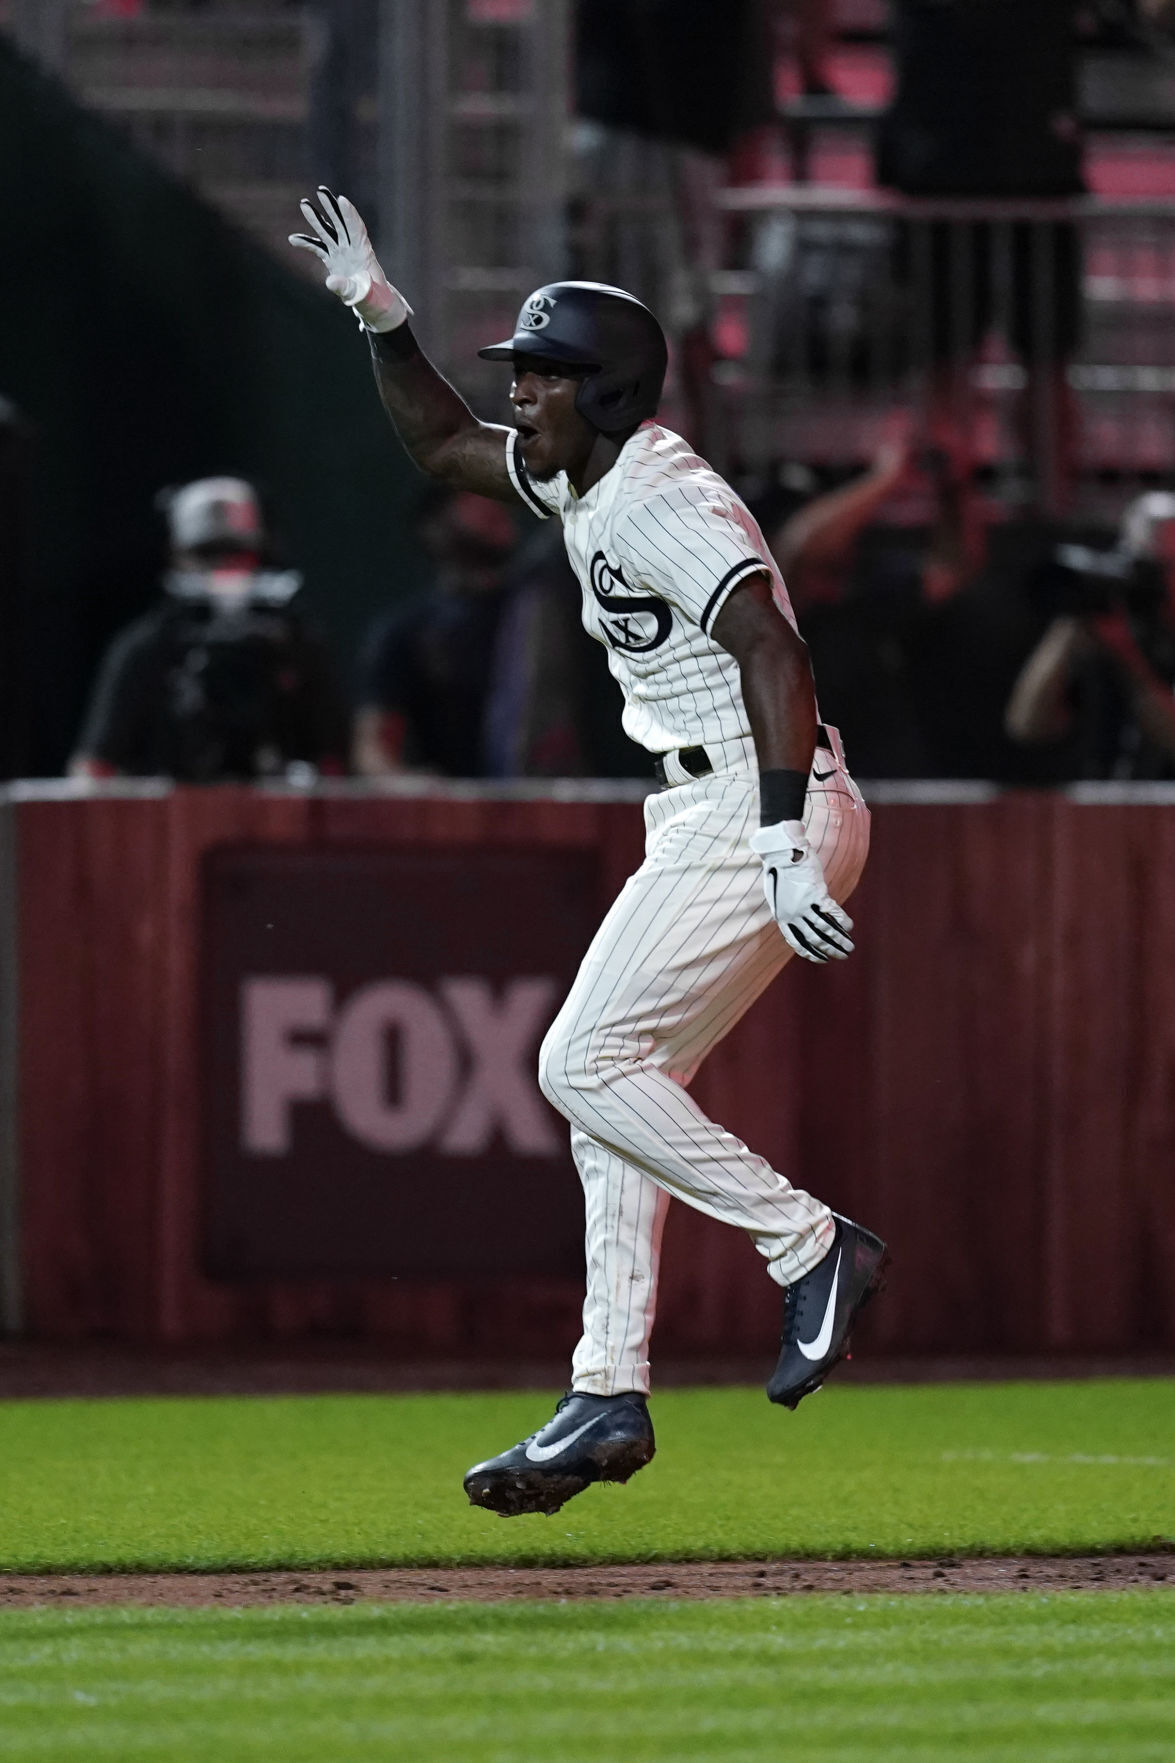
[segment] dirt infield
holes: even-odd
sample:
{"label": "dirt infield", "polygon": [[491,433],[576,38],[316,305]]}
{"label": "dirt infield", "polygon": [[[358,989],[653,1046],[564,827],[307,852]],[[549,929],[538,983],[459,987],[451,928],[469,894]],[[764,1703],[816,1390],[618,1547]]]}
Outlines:
{"label": "dirt infield", "polygon": [[317,1572],[291,1571],[220,1574],[0,1575],[0,1608],[115,1605],[193,1607],[412,1602],[623,1599],[653,1596],[686,1599],[827,1593],[994,1592],[1146,1588],[1175,1583],[1175,1549],[1156,1552],[1077,1557],[1019,1557],[894,1561],[758,1561],[540,1568],[373,1569]]}
{"label": "dirt infield", "polygon": [[[1032,1556],[900,1561],[757,1561],[545,1568],[498,1567],[77,1575],[0,1573],[0,1608],[127,1606],[213,1607],[413,1602],[725,1597],[831,1593],[1054,1591],[1175,1585],[1175,1544],[1135,1553],[1073,1557]],[[67,1348],[0,1342],[0,1399],[86,1397],[303,1394],[558,1387],[565,1368],[556,1361],[505,1367],[465,1361],[396,1363],[375,1351],[184,1353],[151,1353],[105,1348]],[[944,1359],[884,1360],[846,1367],[846,1382],[909,1382],[1175,1374],[1175,1359],[1166,1354],[1129,1358]],[[756,1382],[764,1367],[748,1359],[662,1365],[662,1386]]]}

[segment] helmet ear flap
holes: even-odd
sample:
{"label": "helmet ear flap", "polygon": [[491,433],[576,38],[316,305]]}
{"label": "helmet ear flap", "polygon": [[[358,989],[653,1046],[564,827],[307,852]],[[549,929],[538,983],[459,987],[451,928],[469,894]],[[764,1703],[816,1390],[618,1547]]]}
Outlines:
{"label": "helmet ear flap", "polygon": [[603,433],[616,434],[633,428],[656,413],[667,365],[667,343],[656,317],[639,301],[622,290],[598,283],[570,281],[549,284],[535,291],[524,303],[513,338],[478,350],[484,359],[507,360],[519,355],[537,355],[581,372],[585,363],[593,364],[577,388],[575,407],[586,421]]}
{"label": "helmet ear flap", "polygon": [[638,389],[637,384],[634,382],[630,384],[613,387],[599,395],[598,403],[602,410],[615,412],[627,403],[633,403]]}
{"label": "helmet ear flap", "polygon": [[585,419],[602,432],[610,434],[635,426],[654,413],[659,392],[650,400],[642,391],[642,379],[601,370],[586,377],[579,387],[575,401],[577,410]]}

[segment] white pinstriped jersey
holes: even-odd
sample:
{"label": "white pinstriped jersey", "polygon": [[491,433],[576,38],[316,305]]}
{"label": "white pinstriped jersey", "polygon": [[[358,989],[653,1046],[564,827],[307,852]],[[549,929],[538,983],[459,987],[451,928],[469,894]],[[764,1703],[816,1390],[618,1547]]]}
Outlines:
{"label": "white pinstriped jersey", "polygon": [[547,482],[529,477],[514,433],[506,438],[509,475],[522,498],[540,516],[561,517],[568,556],[582,588],[583,627],[607,648],[610,668],[624,695],[623,725],[630,738],[654,753],[736,739],[751,734],[735,660],[711,637],[714,621],[733,589],[751,573],[769,573],[777,606],[794,628],[795,621],[784,583],[753,517],[733,490],[678,435],[647,421],[626,441],[614,465],[582,496],[577,496],[563,472]]}

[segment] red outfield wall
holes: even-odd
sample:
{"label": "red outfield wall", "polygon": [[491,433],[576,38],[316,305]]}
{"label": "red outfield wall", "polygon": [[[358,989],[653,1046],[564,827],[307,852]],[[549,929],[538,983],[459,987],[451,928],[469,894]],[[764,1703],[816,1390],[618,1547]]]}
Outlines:
{"label": "red outfield wall", "polygon": [[[1043,794],[962,803],[895,803],[875,807],[873,856],[853,907],[860,943],[850,963],[822,970],[795,963],[706,1064],[694,1087],[701,1105],[775,1159],[791,1178],[886,1234],[895,1249],[890,1289],[867,1322],[870,1346],[893,1352],[1120,1350],[1175,1344],[1175,811],[1164,805],[1092,805]],[[640,856],[640,809],[632,802],[270,794],[220,788],[143,798],[13,799],[7,808],[17,947],[15,1172],[21,1326],[34,1337],[169,1342],[378,1334],[401,1353],[551,1355],[576,1336],[579,1281],[566,1267],[496,1279],[489,1244],[484,1271],[468,1271],[471,1223],[459,1195],[437,1214],[463,1251],[461,1276],[209,1274],[209,1130],[222,1022],[200,1022],[209,1007],[207,873],[227,852],[462,852],[474,881],[482,853],[581,853],[600,910]],[[778,1297],[741,1236],[675,1205],[666,1237],[657,1349],[679,1353],[771,1352]],[[498,1226],[520,1214],[499,1132],[492,1148]],[[534,915],[558,911],[558,901],[534,898]]]}

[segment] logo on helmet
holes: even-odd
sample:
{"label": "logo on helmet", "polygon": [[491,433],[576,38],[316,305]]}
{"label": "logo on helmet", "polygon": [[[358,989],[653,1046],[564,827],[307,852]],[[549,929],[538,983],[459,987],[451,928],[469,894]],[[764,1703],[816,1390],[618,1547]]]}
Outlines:
{"label": "logo on helmet", "polygon": [[543,294],[534,294],[526,301],[520,316],[520,328],[529,331],[543,330],[550,323],[551,315],[555,302],[550,296]]}

